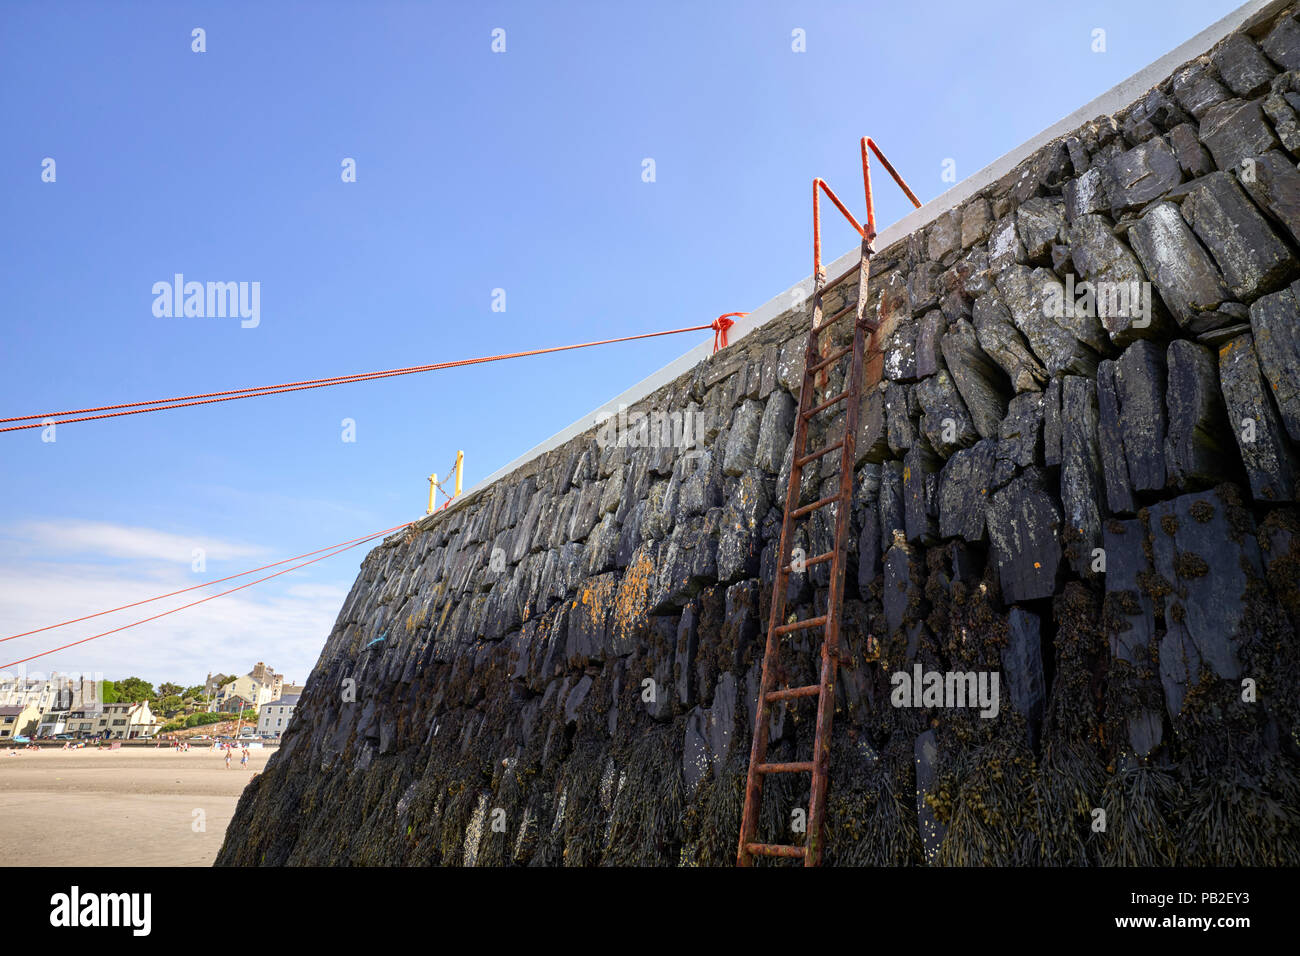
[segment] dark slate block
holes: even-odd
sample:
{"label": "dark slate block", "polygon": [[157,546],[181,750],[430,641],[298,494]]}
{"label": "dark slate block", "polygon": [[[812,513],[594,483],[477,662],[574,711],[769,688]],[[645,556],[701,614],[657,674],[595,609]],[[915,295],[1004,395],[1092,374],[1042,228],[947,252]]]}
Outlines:
{"label": "dark slate block", "polygon": [[898,327],[887,339],[884,346],[883,373],[884,377],[892,381],[910,381],[917,377],[915,326],[909,325]]}
{"label": "dark slate block", "polygon": [[1290,281],[1300,269],[1300,263],[1268,224],[1230,175],[1217,171],[1199,180],[1189,188],[1182,210],[1196,234],[1210,251],[1220,268],[1233,298],[1248,303],[1260,295],[1275,290]]}
{"label": "dark slate block", "polygon": [[1069,234],[1073,262],[1085,281],[1091,284],[1093,307],[1087,310],[1086,289],[1065,287],[1062,291],[1064,300],[1075,299],[1075,318],[1057,321],[1069,328],[1076,337],[1098,352],[1104,353],[1111,343],[1122,346],[1137,338],[1160,334],[1165,323],[1164,315],[1144,292],[1147,277],[1133,253],[1113,232],[1109,221],[1101,215],[1081,216],[1071,227]]}
{"label": "dark slate block", "polygon": [[1173,128],[1168,134],[1168,138],[1177,158],[1179,167],[1188,178],[1195,178],[1209,173],[1215,169],[1211,156],[1198,139],[1196,127],[1189,123],[1184,123]]}
{"label": "dark slate block", "polygon": [[930,260],[940,262],[949,254],[961,248],[961,229],[959,211],[954,209],[940,216],[929,229],[927,255]]}
{"label": "dark slate block", "polygon": [[895,460],[882,463],[881,480],[878,505],[881,537],[880,550],[882,554],[893,545],[895,532],[905,535],[905,523],[903,503],[903,462]]}
{"label": "dark slate block", "polygon": [[1061,513],[1054,499],[1045,489],[1045,476],[1041,469],[1030,468],[993,495],[986,517],[991,548],[998,570],[1003,599],[1012,603],[1048,597],[1054,593],[1061,552],[1059,538],[1062,522]]}
{"label": "dark slate block", "polygon": [[1228,413],[1228,418],[1248,475],[1252,495],[1256,500],[1277,502],[1293,499],[1295,492],[1295,464],[1285,438],[1279,417],[1266,393],[1266,385],[1257,360],[1252,335],[1243,335],[1219,347],[1220,384]]}
{"label": "dark slate block", "polygon": [[1226,84],[1237,96],[1252,97],[1267,88],[1276,71],[1252,41],[1244,34],[1234,33],[1225,39],[1211,54],[1211,60]]}
{"label": "dark slate block", "polygon": [[1046,264],[1051,244],[1064,238],[1065,223],[1064,204],[1060,199],[1048,197],[1034,197],[1022,204],[1016,211],[1017,231],[1030,262]]}
{"label": "dark slate block", "polygon": [[1000,366],[1017,392],[1023,392],[1040,389],[1047,381],[1048,375],[1015,327],[1011,314],[996,291],[991,291],[976,298],[973,309],[973,323],[980,348]]}
{"label": "dark slate block", "polygon": [[1283,81],[1283,86],[1289,86],[1298,73],[1286,73],[1275,80],[1273,91],[1263,98],[1262,108],[1283,147],[1294,156],[1300,153],[1300,115],[1295,110],[1300,104],[1300,98],[1294,91],[1287,89],[1279,89],[1279,81]]}
{"label": "dark slate block", "polygon": [[1068,376],[1063,379],[1061,415],[1062,422],[1061,498],[1064,514],[1064,528],[1070,533],[1067,555],[1072,554],[1071,565],[1080,576],[1091,576],[1092,551],[1101,545],[1102,487],[1101,460],[1098,436],[1098,407],[1095,381],[1078,376]]}
{"label": "dark slate block", "polygon": [[770,393],[764,406],[759,429],[757,445],[754,457],[755,464],[769,474],[777,474],[780,470],[785,453],[792,437],[797,405],[793,397],[783,390],[777,389]]}
{"label": "dark slate block", "polygon": [[1227,171],[1238,167],[1244,159],[1256,157],[1280,145],[1263,112],[1263,97],[1249,100],[1228,100],[1210,109],[1201,122],[1200,138],[1212,155],[1220,171]]}
{"label": "dark slate block", "polygon": [[858,545],[858,580],[859,594],[864,597],[869,593],[868,587],[880,574],[881,565],[880,534],[880,519],[878,505],[864,511],[862,519]]}
{"label": "dark slate block", "polygon": [[1015,710],[1026,718],[1029,729],[1029,743],[1032,748],[1036,745],[1046,702],[1046,688],[1041,649],[1041,627],[1038,615],[1014,606],[1007,617],[1007,644],[1000,654],[1011,703]]}
{"label": "dark slate block", "polygon": [[983,439],[971,448],[956,451],[944,466],[939,479],[938,490],[939,533],[942,538],[958,537],[970,543],[978,543],[985,538],[985,513],[989,498],[991,479],[995,461],[996,442],[991,439]]}
{"label": "dark slate block", "polygon": [[697,687],[695,663],[698,649],[698,609],[697,602],[691,602],[684,608],[678,621],[674,651],[674,660],[677,677],[675,690],[678,702],[685,707],[693,707],[697,702],[696,691]]}
{"label": "dark slate block", "polygon": [[903,465],[903,498],[906,535],[909,543],[929,544],[936,539],[937,519],[938,473],[943,463],[931,453],[924,443],[919,442],[906,454]]}
{"label": "dark slate block", "polygon": [[1226,411],[1219,385],[1216,356],[1208,348],[1186,340],[1175,340],[1167,350],[1167,433],[1163,445],[1169,485],[1183,491],[1211,487],[1227,479],[1237,456],[1236,448],[1229,430]]}
{"label": "dark slate block", "polygon": [[1119,404],[1115,384],[1115,363],[1105,359],[1098,367],[1097,388],[1101,461],[1108,506],[1111,513],[1133,513],[1136,509],[1123,449],[1119,423]]}
{"label": "dark slate block", "polygon": [[1104,618],[1112,657],[1135,665],[1145,666],[1150,661],[1149,644],[1156,634],[1154,606],[1148,587],[1144,585],[1145,575],[1150,569],[1146,553],[1144,524],[1137,518],[1128,520],[1108,520],[1103,528],[1103,546],[1106,557],[1105,592],[1108,597],[1107,612]]}
{"label": "dark slate block", "polygon": [[1078,177],[1066,183],[1063,193],[1065,203],[1064,210],[1067,222],[1072,223],[1082,215],[1104,212],[1109,210],[1110,202],[1107,192],[1107,176],[1104,167],[1094,166]]}
{"label": "dark slate block", "polygon": [[1061,285],[1054,273],[1046,269],[1033,269],[1017,265],[1006,269],[997,276],[998,292],[1012,316],[1016,327],[1025,337],[1034,353],[1049,374],[1056,375],[1065,372],[1092,375],[1099,355],[1080,338],[1095,341],[1105,336],[1105,330],[1095,317],[1079,316],[1059,319],[1052,315],[1054,302],[1061,307]]}
{"label": "dark slate block", "polygon": [[1264,576],[1253,520],[1243,509],[1229,515],[1230,506],[1217,489],[1158,503],[1150,508],[1150,521],[1153,570],[1172,586],[1163,599],[1167,634],[1160,647],[1160,668],[1170,714],[1177,717],[1187,688],[1199,680],[1199,664],[1204,663],[1220,678],[1234,680],[1241,676],[1240,647],[1255,637],[1245,611],[1251,582]]}
{"label": "dark slate block", "polygon": [[939,365],[938,360],[939,340],[947,325],[942,312],[932,310],[924,315],[919,324],[916,342],[917,377],[924,378],[937,373]]}
{"label": "dark slate block", "polygon": [[1163,449],[1166,431],[1165,396],[1166,371],[1164,351],[1152,342],[1140,341],[1129,347],[1116,364],[1115,381],[1120,411],[1119,421],[1129,479],[1135,492],[1162,490],[1167,482]]}
{"label": "dark slate block", "polygon": [[1213,106],[1231,97],[1229,92],[1210,75],[1203,64],[1196,63],[1180,70],[1174,75],[1173,88],[1175,98],[1180,105],[1198,120]]}
{"label": "dark slate block", "polygon": [[936,374],[914,386],[914,393],[924,411],[920,424],[920,430],[934,450],[945,458],[959,448],[971,446],[980,436],[953,380],[946,369],[940,369]]}
{"label": "dark slate block", "polygon": [[1017,395],[1009,401],[1007,414],[999,426],[998,458],[1008,460],[1018,467],[1026,467],[1037,464],[1043,464],[1043,424],[1044,398],[1042,392],[1027,392]]}
{"label": "dark slate block", "polygon": [[757,575],[762,548],[760,525],[772,504],[768,490],[769,482],[754,471],[741,477],[728,491],[720,523],[717,552],[717,572],[719,581],[732,581]]}
{"label": "dark slate block", "polygon": [[1044,461],[1047,466],[1058,466],[1061,462],[1061,378],[1052,378],[1044,392],[1043,422]]}
{"label": "dark slate block", "polygon": [[994,223],[988,239],[988,255],[990,272],[995,276],[1009,266],[1024,262],[1026,258],[1026,251],[1018,236],[1015,217],[1008,215]]}
{"label": "dark slate block", "polygon": [[1004,386],[1005,378],[1001,370],[979,346],[976,332],[971,323],[963,319],[953,324],[941,339],[941,348],[944,360],[977,430],[983,438],[997,437],[1000,421],[1005,414],[1008,395]]}
{"label": "dark slate block", "polygon": [[1260,46],[1267,57],[1284,70],[1300,70],[1300,24],[1293,18],[1288,16],[1282,18],[1270,33],[1260,42]]}
{"label": "dark slate block", "polygon": [[903,631],[914,617],[919,617],[919,606],[923,584],[923,576],[921,566],[905,543],[897,542],[886,551],[883,566],[882,606],[887,631],[892,635]]}
{"label": "dark slate block", "polygon": [[1285,227],[1293,240],[1300,241],[1300,170],[1279,150],[1271,150],[1254,160],[1253,175],[1241,177],[1247,191],[1257,204]]}
{"label": "dark slate block", "polygon": [[910,386],[892,382],[887,385],[882,397],[886,424],[886,432],[888,447],[896,455],[905,454],[916,441],[916,431],[910,413],[909,392]]}
{"label": "dark slate block", "polygon": [[1137,103],[1129,109],[1122,125],[1122,133],[1129,142],[1142,142],[1153,139],[1177,126],[1188,122],[1190,118],[1182,109],[1159,88],[1151,90]]}
{"label": "dark slate block", "polygon": [[1156,137],[1114,157],[1106,167],[1107,191],[1112,213],[1117,216],[1123,212],[1140,207],[1163,195],[1181,182],[1182,174],[1176,154],[1163,138]]}
{"label": "dark slate block", "polygon": [[918,821],[924,855],[927,863],[934,863],[946,834],[946,826],[938,821],[925,799],[934,780],[937,757],[937,746],[934,731],[928,730],[917,737],[914,747],[914,756],[916,776],[916,801]]}
{"label": "dark slate block", "polygon": [[887,424],[884,407],[884,391],[877,387],[868,389],[863,396],[859,416],[859,427],[855,447],[856,466],[860,467],[865,462],[880,462],[890,454],[887,438]]}
{"label": "dark slate block", "polygon": [[1294,284],[1289,288],[1261,298],[1251,306],[1251,324],[1255,348],[1261,368],[1280,413],[1283,424],[1292,441],[1300,441],[1300,285]]}
{"label": "dark slate block", "polygon": [[1196,334],[1223,324],[1223,317],[1214,311],[1229,295],[1219,270],[1211,257],[1189,228],[1177,206],[1170,202],[1161,202],[1147,211],[1129,230],[1129,239],[1142,266],[1159,292],[1162,300],[1181,328]]}
{"label": "dark slate block", "polygon": [[687,794],[693,794],[709,772],[709,748],[707,740],[706,712],[702,708],[696,707],[687,714],[685,725],[682,761],[682,776]]}

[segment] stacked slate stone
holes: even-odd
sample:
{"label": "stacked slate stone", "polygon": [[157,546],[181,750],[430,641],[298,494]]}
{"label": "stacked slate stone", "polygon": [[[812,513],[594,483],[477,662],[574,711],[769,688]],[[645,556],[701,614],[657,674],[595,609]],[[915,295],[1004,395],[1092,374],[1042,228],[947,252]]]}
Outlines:
{"label": "stacked slate stone", "polygon": [[[881,326],[862,412],[832,769],[827,862],[846,864],[1271,864],[1300,862],[1300,644],[1300,481],[1300,22],[1291,8],[1222,42],[1117,115],[1098,118],[1036,152],[1008,176],[874,257],[866,309]],[[379,547],[366,558],[277,755],[245,792],[219,863],[724,864],[733,861],[803,365],[807,312],[803,306],[757,330],[630,410]],[[922,671],[999,672],[1001,709],[990,719],[973,708],[895,706],[893,676]],[[796,842],[808,779],[786,774],[767,783],[761,829],[772,842]],[[813,705],[794,701],[773,715],[771,760],[809,759]],[[801,619],[824,611],[829,573],[823,564],[790,578],[788,607]],[[816,680],[820,632],[786,638],[782,683]],[[833,457],[807,469],[797,500],[810,503],[836,487]],[[808,555],[830,548],[834,509],[825,509],[793,542]],[[843,411],[810,438],[812,448],[844,428]],[[821,399],[843,388],[843,370],[816,382]]]}

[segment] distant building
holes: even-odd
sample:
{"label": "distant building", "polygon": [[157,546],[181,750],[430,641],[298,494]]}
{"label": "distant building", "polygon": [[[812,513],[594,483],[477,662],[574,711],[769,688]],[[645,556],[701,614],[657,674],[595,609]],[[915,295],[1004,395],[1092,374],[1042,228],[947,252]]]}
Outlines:
{"label": "distant building", "polygon": [[225,696],[220,711],[226,713],[233,713],[237,714],[247,710],[256,710],[256,703],[237,694]]}
{"label": "distant building", "polygon": [[135,702],[121,702],[103,705],[102,711],[95,715],[93,736],[117,739],[129,739],[150,736],[156,733],[161,724],[152,714],[148,701]]}
{"label": "distant building", "polygon": [[258,662],[249,672],[221,686],[216,686],[216,679],[209,675],[204,687],[210,700],[208,707],[209,712],[236,712],[240,706],[256,710],[264,704],[281,696],[284,688],[284,678],[262,662]]}
{"label": "distant building", "polygon": [[293,714],[300,696],[296,694],[287,694],[263,705],[260,710],[258,724],[258,733],[280,735],[286,729]]}
{"label": "distant building", "polygon": [[98,709],[70,710],[67,715],[65,732],[79,738],[95,736],[97,722],[101,714]]}
{"label": "distant building", "polygon": [[51,738],[68,732],[67,725],[70,711],[51,711],[41,716],[36,733],[37,737],[44,738]]}
{"label": "distant building", "polygon": [[101,682],[81,676],[74,677],[54,673],[48,678],[22,677],[0,677],[0,706],[35,704],[42,713],[92,706],[101,699]]}
{"label": "distant building", "polygon": [[0,741],[9,742],[13,737],[23,736],[30,737],[36,732],[41,714],[39,709],[35,703],[0,705]]}

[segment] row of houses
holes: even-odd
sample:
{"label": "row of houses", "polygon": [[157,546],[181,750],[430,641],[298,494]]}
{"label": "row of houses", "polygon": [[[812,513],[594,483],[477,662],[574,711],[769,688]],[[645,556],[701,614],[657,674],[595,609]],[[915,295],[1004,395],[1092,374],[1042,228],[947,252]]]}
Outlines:
{"label": "row of houses", "polygon": [[[48,679],[0,676],[0,746],[17,738],[49,738],[66,735],[82,738],[135,739],[155,736],[164,721],[153,713],[148,701],[103,703],[98,680],[54,674]],[[224,682],[210,675],[205,686],[209,712],[230,713],[256,712],[258,734],[279,736],[288,725],[303,687],[289,683],[261,661],[247,674]]]}

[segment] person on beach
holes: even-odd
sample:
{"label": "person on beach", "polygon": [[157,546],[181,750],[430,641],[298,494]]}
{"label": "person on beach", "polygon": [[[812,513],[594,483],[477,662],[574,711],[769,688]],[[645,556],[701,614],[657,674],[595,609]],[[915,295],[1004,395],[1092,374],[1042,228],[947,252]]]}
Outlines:
{"label": "person on beach", "polygon": [[228,749],[225,754],[225,766],[227,770],[230,769],[231,763],[231,754]]}
{"label": "person on beach", "polygon": [[247,769],[248,762],[249,758],[249,752],[247,748],[242,750],[241,761],[241,768]]}

